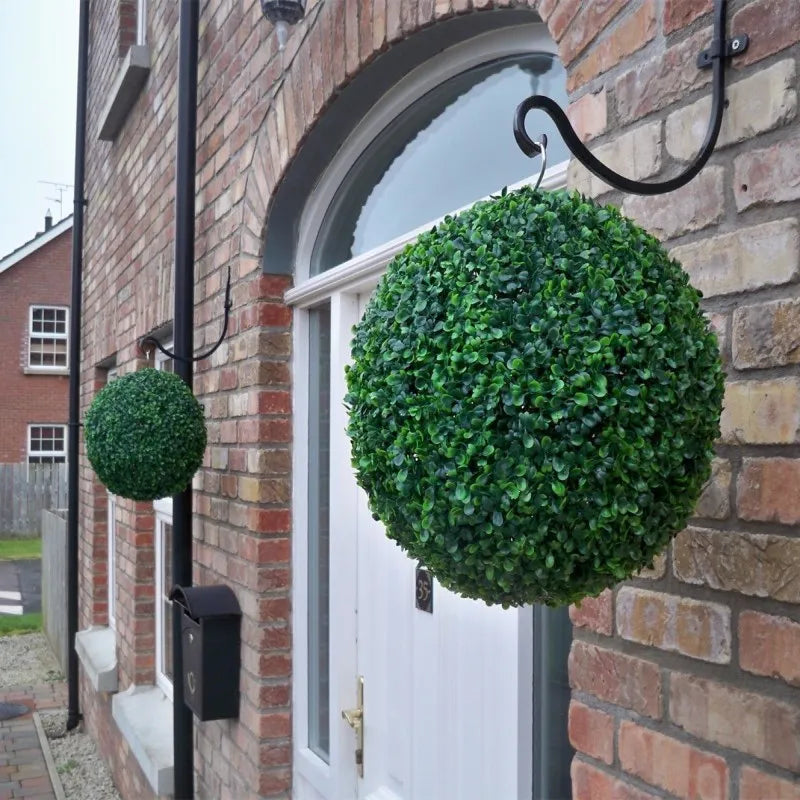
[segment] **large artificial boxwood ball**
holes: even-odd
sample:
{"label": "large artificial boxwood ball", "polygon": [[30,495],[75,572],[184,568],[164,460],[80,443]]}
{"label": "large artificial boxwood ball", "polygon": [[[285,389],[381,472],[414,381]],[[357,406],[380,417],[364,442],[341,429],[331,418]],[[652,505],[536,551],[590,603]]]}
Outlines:
{"label": "large artificial boxwood ball", "polygon": [[400,253],[389,266],[354,333],[352,366],[347,370],[349,422],[353,464],[372,511],[408,555],[426,565],[444,586],[465,596],[507,606],[536,603],[559,606],[595,594],[649,565],[685,523],[710,472],[712,445],[718,434],[724,382],[716,339],[701,313],[698,293],[658,241],[612,207],[600,207],[574,193],[536,191],[526,188],[478,204],[445,220]]}
{"label": "large artificial boxwood ball", "polygon": [[134,500],[152,500],[181,492],[187,487],[201,463],[207,440],[203,409],[184,381],[175,374],[147,368],[123,376],[110,383],[98,393],[85,416],[84,431],[88,458],[99,479],[112,493]]}

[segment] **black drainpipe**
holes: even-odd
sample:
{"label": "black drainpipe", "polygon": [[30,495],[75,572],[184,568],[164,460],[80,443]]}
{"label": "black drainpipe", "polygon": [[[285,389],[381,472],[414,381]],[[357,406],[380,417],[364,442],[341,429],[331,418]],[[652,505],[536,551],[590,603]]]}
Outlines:
{"label": "black drainpipe", "polygon": [[78,540],[79,536],[78,515],[79,443],[80,413],[80,354],[83,234],[85,154],[86,126],[86,100],[88,76],[88,52],[89,0],[81,0],[80,6],[75,155],[74,191],[74,210],[72,235],[70,328],[69,351],[69,421],[68,456],[67,581],[68,705],[67,731],[76,728],[81,718],[79,707],[79,669],[75,640],[78,624]]}
{"label": "black drainpipe", "polygon": [[[175,214],[176,218],[174,323],[175,372],[192,388],[193,369],[194,249],[198,36],[199,0],[180,0],[178,113]],[[174,757],[174,797],[180,800],[193,797],[193,721],[191,712],[184,702],[182,641],[181,636],[181,614],[173,611],[173,735]],[[187,587],[192,585],[192,485],[173,497],[172,584]]]}

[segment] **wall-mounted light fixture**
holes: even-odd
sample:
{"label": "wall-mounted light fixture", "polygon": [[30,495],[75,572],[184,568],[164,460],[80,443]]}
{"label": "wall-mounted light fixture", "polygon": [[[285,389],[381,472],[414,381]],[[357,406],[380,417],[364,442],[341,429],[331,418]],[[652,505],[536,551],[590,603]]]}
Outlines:
{"label": "wall-mounted light fixture", "polygon": [[261,9],[267,20],[273,24],[278,41],[279,49],[283,50],[287,41],[289,32],[289,26],[296,24],[304,17],[305,0],[261,0]]}

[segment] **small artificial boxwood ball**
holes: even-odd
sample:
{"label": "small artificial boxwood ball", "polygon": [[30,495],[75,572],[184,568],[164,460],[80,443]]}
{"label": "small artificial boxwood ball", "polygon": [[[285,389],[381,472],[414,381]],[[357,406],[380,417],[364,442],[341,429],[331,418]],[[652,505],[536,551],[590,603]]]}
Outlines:
{"label": "small artificial boxwood ball", "polygon": [[99,479],[113,493],[126,498],[143,501],[174,495],[185,490],[201,463],[207,440],[203,409],[181,377],[171,373],[147,368],[123,376],[110,383],[98,393],[85,416],[84,431],[88,458]]}
{"label": "small artificial boxwood ball", "polygon": [[526,188],[478,204],[454,217],[449,217],[398,255],[390,265],[354,334],[352,366],[347,370],[349,423],[354,468],[375,516],[411,557],[424,563],[444,586],[464,596],[506,606],[541,603],[553,606],[580,601],[648,566],[685,523],[710,472],[712,445],[718,434],[724,382],[716,339],[699,309],[699,294],[657,240],[611,207],[600,207],[574,193],[536,191]]}

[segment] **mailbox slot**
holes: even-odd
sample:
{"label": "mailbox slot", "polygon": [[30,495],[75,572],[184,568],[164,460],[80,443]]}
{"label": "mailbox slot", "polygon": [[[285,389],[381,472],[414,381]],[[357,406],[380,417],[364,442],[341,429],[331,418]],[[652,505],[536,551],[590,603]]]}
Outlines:
{"label": "mailbox slot", "polygon": [[176,585],[170,594],[176,613],[181,613],[181,641],[182,645],[184,702],[200,721],[239,717],[240,635],[241,610],[235,595],[229,587],[221,585],[211,586],[181,587]]}

